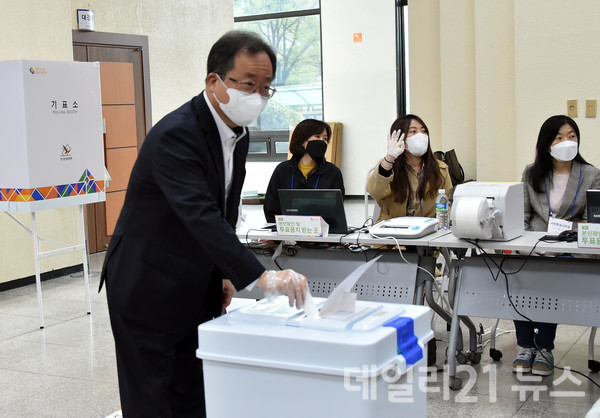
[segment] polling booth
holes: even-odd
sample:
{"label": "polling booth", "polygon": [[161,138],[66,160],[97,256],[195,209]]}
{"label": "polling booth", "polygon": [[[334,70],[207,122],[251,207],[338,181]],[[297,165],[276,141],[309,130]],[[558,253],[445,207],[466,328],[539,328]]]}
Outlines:
{"label": "polling booth", "polygon": [[[0,168],[0,211],[5,212],[32,234],[33,238],[40,319],[40,326],[43,327],[43,313],[41,298],[39,259],[69,251],[82,251],[88,314],[90,310],[84,218],[84,204],[105,201],[105,173],[99,63],[28,60],[0,61]],[[81,221],[81,243],[74,245],[61,244],[48,240],[61,248],[41,253],[39,245],[43,238],[38,238],[35,211],[79,205]],[[11,212],[27,212],[31,214],[31,229],[21,223]]]}

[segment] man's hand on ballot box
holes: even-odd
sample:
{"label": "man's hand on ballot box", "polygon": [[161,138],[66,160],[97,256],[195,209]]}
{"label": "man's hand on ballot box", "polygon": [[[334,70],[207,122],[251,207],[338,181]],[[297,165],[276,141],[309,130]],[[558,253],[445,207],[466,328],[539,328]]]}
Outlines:
{"label": "man's hand on ballot box", "polygon": [[226,309],[230,304],[232,300],[233,296],[236,291],[235,287],[234,286],[231,281],[227,279],[223,279],[223,285],[222,290],[223,288],[223,293],[222,310],[225,311]]}
{"label": "man's hand on ballot box", "polygon": [[264,291],[266,297],[270,299],[279,296],[284,295],[288,296],[290,307],[294,306],[294,301],[297,309],[301,309],[305,302],[308,292],[308,284],[305,276],[292,270],[285,270],[281,271],[267,270],[259,277],[256,285]]}

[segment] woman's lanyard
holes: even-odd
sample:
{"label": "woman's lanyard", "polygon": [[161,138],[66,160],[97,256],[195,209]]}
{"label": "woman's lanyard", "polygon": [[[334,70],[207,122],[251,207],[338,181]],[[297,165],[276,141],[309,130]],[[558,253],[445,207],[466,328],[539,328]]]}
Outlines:
{"label": "woman's lanyard", "polygon": [[[294,189],[294,183],[295,169],[293,166],[292,171],[291,188],[292,189]],[[318,187],[319,182],[320,178],[320,173],[317,178],[317,180],[314,189],[317,189]]]}
{"label": "woman's lanyard", "polygon": [[[581,183],[582,175],[582,168],[580,165],[580,172],[579,177],[578,184],[575,196],[573,200],[571,209],[571,213],[568,219],[570,221],[573,217],[574,212],[574,208],[580,187]],[[547,201],[550,213],[549,214],[550,217],[554,217],[554,214],[551,207],[546,182],[544,179],[545,194],[546,192]]]}
{"label": "woman's lanyard", "polygon": [[[414,216],[414,212],[412,209],[412,204],[411,199],[412,201],[412,195],[409,193],[407,204],[407,215],[410,216]],[[422,218],[423,217],[422,198],[420,194],[420,192],[418,195],[421,214]],[[422,169],[421,169],[418,174],[418,177],[417,194],[420,186]]]}

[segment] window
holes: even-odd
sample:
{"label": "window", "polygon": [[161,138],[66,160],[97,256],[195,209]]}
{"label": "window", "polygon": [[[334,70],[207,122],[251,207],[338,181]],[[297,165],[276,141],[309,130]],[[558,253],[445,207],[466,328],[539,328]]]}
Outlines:
{"label": "window", "polygon": [[274,130],[268,131],[264,130],[251,132],[248,156],[247,161],[277,161],[287,159],[287,155],[289,146],[289,130]]}
{"label": "window", "polygon": [[269,101],[265,109],[256,121],[249,128],[252,132],[248,161],[279,161],[287,159],[289,130],[302,120],[308,118],[323,120],[320,4],[319,0],[234,0],[234,20],[236,29],[252,31],[261,35],[273,48],[277,56],[277,69],[273,85],[277,89],[277,93]]}

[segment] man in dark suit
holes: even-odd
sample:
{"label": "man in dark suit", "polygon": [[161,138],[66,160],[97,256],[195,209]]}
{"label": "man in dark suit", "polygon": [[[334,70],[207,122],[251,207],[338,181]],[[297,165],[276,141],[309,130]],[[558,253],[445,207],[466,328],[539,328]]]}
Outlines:
{"label": "man in dark suit", "polygon": [[105,258],[100,285],[106,283],[109,312],[115,341],[121,405],[124,416],[205,417],[202,364],[195,355],[198,325],[219,315],[230,302],[235,289],[246,288],[254,282],[267,293],[289,295],[290,304],[302,305],[308,288],[305,277],[292,271],[266,271],[251,252],[239,242],[234,230],[237,219],[249,142],[246,126],[257,117],[274,91],[271,85],[277,60],[270,46],[254,34],[232,30],[217,41],[209,52],[205,91],[159,121],[147,135],[131,174],[123,207]]}

